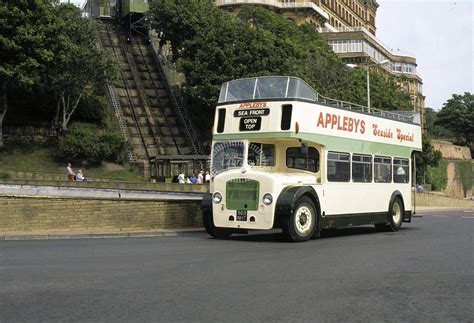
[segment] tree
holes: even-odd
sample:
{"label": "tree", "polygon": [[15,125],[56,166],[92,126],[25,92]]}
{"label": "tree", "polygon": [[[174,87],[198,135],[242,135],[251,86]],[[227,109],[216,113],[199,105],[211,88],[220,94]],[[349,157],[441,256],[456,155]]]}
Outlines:
{"label": "tree", "polygon": [[47,45],[54,54],[54,59],[45,64],[42,75],[47,87],[53,92],[56,99],[56,109],[54,123],[59,130],[64,133],[88,85],[102,85],[106,78],[113,78],[114,70],[111,61],[103,50],[98,46],[97,27],[93,21],[82,17],[79,9],[73,5],[67,4],[63,4],[54,6],[54,11],[58,19],[51,24],[47,31],[48,38]]}
{"label": "tree", "polygon": [[456,139],[456,143],[473,147],[472,146],[474,141],[474,94],[465,91],[464,95],[453,94],[452,98],[447,101],[437,115],[437,119],[435,125],[441,126],[451,131]]}
{"label": "tree", "polygon": [[422,153],[415,153],[416,162],[416,166],[417,176],[416,181],[419,183],[424,183],[426,177],[428,166],[435,168],[437,167],[439,163],[442,158],[442,155],[440,151],[435,150],[431,143],[431,139],[429,137],[423,136],[422,141]]}
{"label": "tree", "polygon": [[441,139],[449,139],[454,137],[451,131],[438,124],[437,125],[438,116],[438,112],[431,108],[427,107],[425,109],[425,126],[427,134],[432,138]]}
{"label": "tree", "polygon": [[51,4],[42,0],[25,0],[11,1],[1,0],[0,13],[0,147],[3,147],[3,121],[8,110],[8,102],[7,91],[9,84],[14,83],[20,86],[25,87],[31,86],[37,78],[40,66],[53,59],[53,53],[49,48],[44,46],[45,34],[45,28],[41,28],[48,25],[48,21],[53,17],[51,13],[52,8]]}
{"label": "tree", "polygon": [[[186,77],[186,91],[193,115],[198,117],[197,123],[205,125],[204,129],[209,129],[212,119],[207,116],[213,114],[221,83],[234,79],[254,76],[275,75],[288,75],[300,77],[322,95],[363,104],[366,96],[364,74],[359,70],[355,71],[348,69],[315,30],[313,25],[297,25],[293,22],[260,6],[241,6],[238,17],[226,14],[209,1],[199,0],[151,0],[149,14],[151,27],[157,30],[162,42],[170,42],[173,50],[173,58]],[[392,79],[374,76],[374,102],[382,108],[395,109],[409,105],[406,95],[400,95],[398,86]],[[378,102],[385,102],[384,106]]]}

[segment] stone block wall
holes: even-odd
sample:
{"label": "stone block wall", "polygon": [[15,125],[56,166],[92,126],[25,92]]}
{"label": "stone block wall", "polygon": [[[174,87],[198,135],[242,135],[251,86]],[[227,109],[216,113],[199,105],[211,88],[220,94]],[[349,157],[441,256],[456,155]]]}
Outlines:
{"label": "stone block wall", "polygon": [[43,143],[49,140],[57,138],[57,133],[53,128],[49,127],[19,126],[4,126],[3,133],[4,131],[4,139],[6,143],[13,142],[30,142]]}
{"label": "stone block wall", "polygon": [[474,208],[474,200],[453,198],[451,197],[433,193],[429,193],[423,192],[425,193],[416,193],[416,206],[443,207],[449,207]]}
{"label": "stone block wall", "polygon": [[56,198],[6,197],[0,197],[0,232],[19,232],[26,233],[30,232],[61,233],[86,232],[109,232],[132,231],[185,228],[202,228],[200,201],[175,201],[141,200],[109,199],[78,199]]}
{"label": "stone block wall", "polygon": [[466,147],[454,145],[450,142],[443,141],[439,140],[432,140],[432,144],[434,149],[440,151],[445,159],[452,160],[470,160],[471,156],[469,147]]}

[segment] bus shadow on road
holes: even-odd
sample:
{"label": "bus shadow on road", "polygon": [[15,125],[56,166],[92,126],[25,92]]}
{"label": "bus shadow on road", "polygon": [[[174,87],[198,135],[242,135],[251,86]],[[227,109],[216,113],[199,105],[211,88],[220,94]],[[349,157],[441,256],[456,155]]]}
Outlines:
{"label": "bus shadow on road", "polygon": [[[397,232],[389,232],[382,232],[377,230],[372,226],[362,226],[358,227],[343,228],[333,229],[326,229],[321,231],[320,239],[324,239],[342,237],[361,235],[378,234],[397,234]],[[278,230],[273,230],[269,232],[258,231],[247,234],[236,234],[227,239],[233,241],[263,242],[290,242],[290,241],[285,234]],[[408,227],[404,227],[399,232],[404,232],[414,230],[417,228]]]}

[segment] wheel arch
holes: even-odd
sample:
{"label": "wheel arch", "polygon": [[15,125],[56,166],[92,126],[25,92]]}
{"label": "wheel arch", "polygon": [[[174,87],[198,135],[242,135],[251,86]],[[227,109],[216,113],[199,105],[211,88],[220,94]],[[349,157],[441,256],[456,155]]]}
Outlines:
{"label": "wheel arch", "polygon": [[317,193],[312,186],[287,186],[282,190],[277,199],[275,210],[275,220],[274,227],[281,227],[283,217],[287,217],[293,214],[295,206],[295,204],[301,197],[306,196],[310,198],[313,202],[316,208],[317,213],[318,217],[317,222],[317,232],[319,232],[321,209],[319,198]]}
{"label": "wheel arch", "polygon": [[411,209],[406,210],[405,202],[403,196],[401,192],[397,190],[396,190],[392,193],[389,205],[389,209],[387,214],[387,218],[388,220],[388,215],[390,211],[390,209],[395,198],[399,197],[402,203],[403,208],[402,221],[410,223],[411,221],[412,213]]}
{"label": "wheel arch", "polygon": [[396,197],[400,197],[401,200],[403,204],[403,206],[405,205],[403,197],[400,191],[396,190],[392,193],[392,195],[391,196],[389,205],[391,205],[395,199]]}
{"label": "wheel arch", "polygon": [[206,192],[203,197],[202,201],[201,202],[201,210],[203,211],[207,211],[212,212],[212,195],[210,192]]}

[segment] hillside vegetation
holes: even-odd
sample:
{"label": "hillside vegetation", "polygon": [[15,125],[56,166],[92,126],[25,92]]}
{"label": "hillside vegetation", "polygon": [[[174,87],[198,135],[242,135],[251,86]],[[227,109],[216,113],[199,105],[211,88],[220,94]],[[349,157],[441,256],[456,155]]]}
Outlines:
{"label": "hillside vegetation", "polygon": [[[169,42],[173,49],[173,58],[186,77],[186,93],[197,124],[205,125],[205,129],[210,129],[214,110],[221,84],[229,80],[253,76],[272,75],[286,75],[300,77],[322,95],[363,105],[367,104],[366,82],[365,69],[349,69],[329,47],[312,25],[297,25],[293,22],[260,6],[243,6],[236,18],[222,11],[209,1],[197,0],[150,0],[149,20],[152,28],[160,32],[162,43]],[[410,100],[408,95],[400,89],[392,76],[375,72],[371,73],[371,105],[382,110],[411,110]]]}

